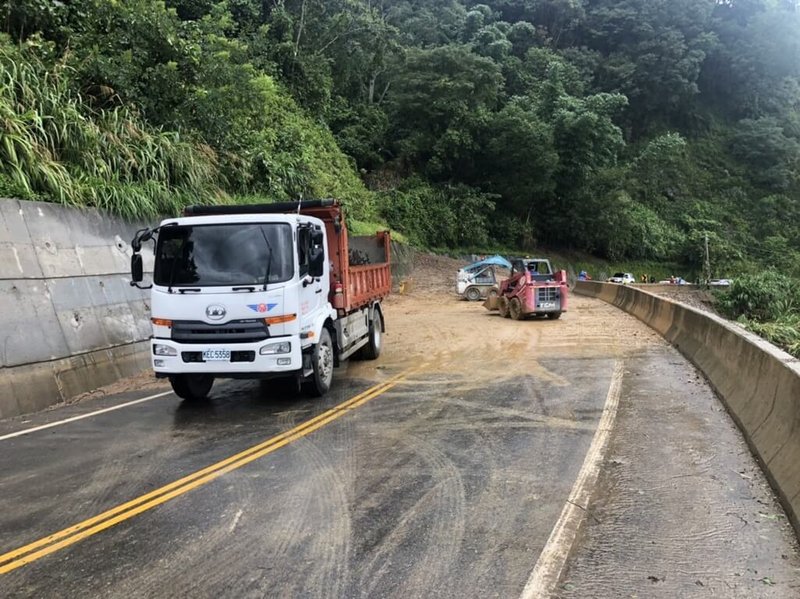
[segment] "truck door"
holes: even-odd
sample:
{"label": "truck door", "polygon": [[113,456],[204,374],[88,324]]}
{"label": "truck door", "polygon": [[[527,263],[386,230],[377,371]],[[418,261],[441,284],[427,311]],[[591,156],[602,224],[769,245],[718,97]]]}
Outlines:
{"label": "truck door", "polygon": [[300,283],[300,326],[301,332],[310,331],[313,326],[319,311],[327,300],[324,286],[326,282],[326,276],[314,278],[309,275],[310,260],[312,251],[312,226],[300,226],[297,231],[298,241],[297,245]]}

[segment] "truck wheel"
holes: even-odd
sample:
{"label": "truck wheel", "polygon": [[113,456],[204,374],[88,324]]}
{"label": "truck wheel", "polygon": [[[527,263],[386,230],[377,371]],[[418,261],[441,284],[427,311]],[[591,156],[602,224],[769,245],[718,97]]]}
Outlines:
{"label": "truck wheel", "polygon": [[562,312],[558,311],[560,312],[552,312],[547,314],[547,317],[552,320],[556,320],[560,318],[562,314]]}
{"label": "truck wheel", "polygon": [[479,288],[475,287],[469,287],[465,293],[466,298],[470,301],[477,301],[481,299],[481,293]]}
{"label": "truck wheel", "polygon": [[304,386],[307,393],[314,397],[320,397],[326,394],[331,386],[333,377],[334,361],[334,350],[329,331],[324,327],[321,333],[319,342],[314,346],[312,354],[312,366],[313,372],[308,381]]}
{"label": "truck wheel", "polygon": [[382,332],[381,319],[377,310],[375,310],[369,326],[369,341],[363,348],[361,351],[361,357],[368,360],[376,360],[380,355],[382,347]]}
{"label": "truck wheel", "polygon": [[514,320],[521,320],[523,316],[521,303],[519,299],[515,297],[510,300],[509,305],[509,316]]}
{"label": "truck wheel", "polygon": [[198,401],[206,399],[214,383],[214,377],[210,375],[198,374],[184,374],[171,376],[169,378],[174,393],[179,397],[187,401]]}
{"label": "truck wheel", "polygon": [[498,304],[497,304],[499,315],[504,318],[508,317],[509,313],[509,303],[508,298],[504,296],[500,296],[498,299]]}

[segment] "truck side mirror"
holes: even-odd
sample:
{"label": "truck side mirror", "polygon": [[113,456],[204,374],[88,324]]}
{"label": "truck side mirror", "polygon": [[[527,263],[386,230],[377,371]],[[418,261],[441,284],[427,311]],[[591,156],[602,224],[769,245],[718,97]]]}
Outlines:
{"label": "truck side mirror", "polygon": [[309,275],[315,278],[322,277],[324,273],[325,258],[324,249],[320,246],[312,248],[309,261]]}
{"label": "truck side mirror", "polygon": [[131,278],[133,283],[140,283],[143,279],[143,262],[142,257],[139,253],[134,253],[131,257]]}

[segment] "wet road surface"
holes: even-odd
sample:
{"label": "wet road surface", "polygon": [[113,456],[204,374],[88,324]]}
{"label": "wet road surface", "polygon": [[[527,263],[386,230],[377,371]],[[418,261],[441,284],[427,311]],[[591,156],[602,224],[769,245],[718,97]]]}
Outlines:
{"label": "wet road surface", "polygon": [[[570,597],[663,596],[794,596],[800,562],[793,537],[746,448],[716,399],[685,361],[638,322],[597,301],[580,299],[561,321],[513,322],[492,317],[473,304],[433,302],[424,309],[406,297],[389,303],[386,355],[376,363],[354,362],[338,370],[333,392],[322,401],[298,397],[284,387],[247,382],[219,382],[208,402],[190,406],[170,394],[117,410],[0,441],[0,573],[2,596],[221,597],[519,597],[571,492],[596,431],[615,366],[622,363],[624,376],[618,416],[585,529],[577,542],[557,594]],[[133,391],[0,424],[0,436],[157,393]],[[724,594],[725,582],[739,594]],[[41,539],[40,546],[14,552]]]}

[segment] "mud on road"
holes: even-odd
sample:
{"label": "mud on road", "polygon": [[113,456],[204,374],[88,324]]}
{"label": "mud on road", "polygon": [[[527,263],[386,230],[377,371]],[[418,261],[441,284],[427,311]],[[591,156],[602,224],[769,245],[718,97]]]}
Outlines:
{"label": "mud on road", "polygon": [[[795,535],[773,493],[732,420],[701,374],[651,329],[608,304],[572,295],[569,311],[558,321],[541,320],[518,323],[485,311],[476,303],[456,300],[447,278],[457,271],[458,262],[426,257],[415,273],[420,282],[411,295],[392,297],[393,331],[386,358],[402,362],[421,349],[459,381],[474,379],[478,389],[484,376],[500,382],[529,373],[544,379],[553,377],[541,361],[616,357],[626,360],[625,381],[618,420],[582,534],[576,542],[557,593],[558,597],[800,597],[800,555]],[[695,293],[669,298],[711,311],[709,296]]]}
{"label": "mud on road", "polygon": [[[376,362],[351,361],[338,369],[332,393],[321,401],[297,397],[279,386],[246,381],[218,382],[207,404],[187,407],[172,395],[5,442],[0,453],[0,555],[236,454],[303,424],[399,375],[399,382],[329,424],[207,484],[0,577],[8,596],[213,597],[518,597],[547,545],[596,433],[613,372],[623,373],[617,417],[590,504],[580,506],[588,520],[570,551],[560,586],[548,590],[558,597],[797,597],[798,552],[794,536],[737,430],[699,374],[652,330],[606,303],[575,296],[561,320],[510,321],[454,296],[452,288],[459,261],[422,255],[407,293],[388,298],[383,356]],[[0,424],[0,433],[162,391],[163,385],[144,375],[49,413]]]}

